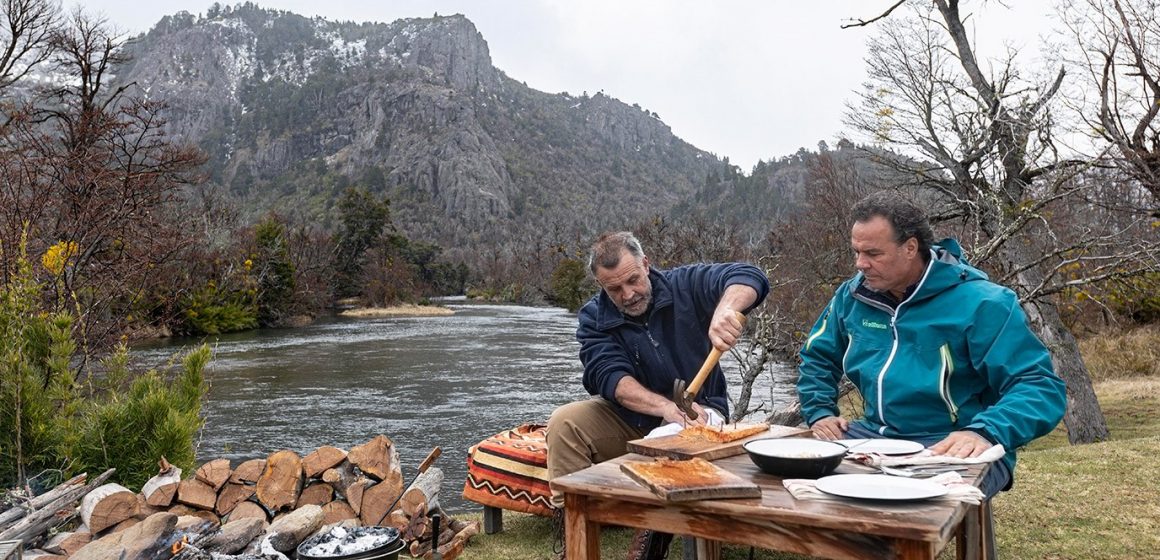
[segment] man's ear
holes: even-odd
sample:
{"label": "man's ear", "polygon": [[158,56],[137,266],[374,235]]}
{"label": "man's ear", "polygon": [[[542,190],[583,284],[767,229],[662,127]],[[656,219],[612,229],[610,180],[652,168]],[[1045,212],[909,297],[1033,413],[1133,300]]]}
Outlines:
{"label": "man's ear", "polygon": [[904,248],[909,258],[914,258],[918,256],[919,246],[918,242],[917,237],[912,237],[903,243]]}
{"label": "man's ear", "polygon": [[643,256],[642,257],[642,264],[646,271],[649,270],[650,266],[649,261],[647,255]]}

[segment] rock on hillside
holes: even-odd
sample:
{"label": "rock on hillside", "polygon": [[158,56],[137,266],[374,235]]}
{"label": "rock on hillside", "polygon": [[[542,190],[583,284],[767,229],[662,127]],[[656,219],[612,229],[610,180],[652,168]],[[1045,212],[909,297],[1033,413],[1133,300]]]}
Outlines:
{"label": "rock on hillside", "polygon": [[598,228],[621,226],[673,206],[722,165],[716,157],[679,140],[655,114],[602,95],[547,94],[529,88],[493,67],[486,41],[464,16],[400,20],[389,24],[335,22],[247,5],[212,9],[202,17],[183,12],[167,17],[130,45],[134,60],[119,71],[119,81],[135,81],[150,98],[167,101],[171,131],[202,146],[210,157],[210,179],[225,186],[255,215],[271,209],[326,221],[339,192],[348,185],[364,186],[390,196],[394,222],[407,234],[454,247],[496,243],[519,235],[551,230],[589,233]]}

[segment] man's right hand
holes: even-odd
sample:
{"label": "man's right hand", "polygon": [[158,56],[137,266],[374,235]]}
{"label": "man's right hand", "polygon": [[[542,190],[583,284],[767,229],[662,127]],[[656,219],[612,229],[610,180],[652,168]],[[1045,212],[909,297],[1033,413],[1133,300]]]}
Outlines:
{"label": "man's right hand", "polygon": [[670,406],[666,408],[663,418],[666,423],[679,423],[687,426],[700,425],[706,424],[708,416],[704,408],[696,402],[692,403],[692,407],[697,413],[697,418],[694,420],[689,418],[681,408],[674,402],[669,401]]}
{"label": "man's right hand", "polygon": [[816,438],[826,440],[833,440],[842,439],[843,435],[848,429],[848,421],[842,417],[830,416],[821,419],[815,422],[811,427],[812,432]]}

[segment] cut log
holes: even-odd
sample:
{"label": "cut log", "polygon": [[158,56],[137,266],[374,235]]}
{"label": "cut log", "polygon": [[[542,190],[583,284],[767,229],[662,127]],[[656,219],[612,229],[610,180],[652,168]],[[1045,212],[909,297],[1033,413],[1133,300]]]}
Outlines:
{"label": "cut log", "polygon": [[363,492],[360,511],[360,518],[364,525],[371,526],[378,525],[388,512],[387,510],[402,492],[401,482],[396,483],[390,480],[386,480],[369,487]]}
{"label": "cut log", "polygon": [[356,473],[353,465],[348,461],[343,461],[334,467],[325,470],[321,475],[321,479],[330,484],[342,495],[346,497],[347,488],[352,484],[363,478]]}
{"label": "cut log", "polygon": [[[437,548],[442,560],[452,560],[460,555],[466,546],[469,539],[479,533],[479,522],[472,522],[468,527],[456,534],[449,543],[442,545]],[[429,553],[424,555],[424,559],[429,559],[433,556]]]}
{"label": "cut log", "polygon": [[31,549],[22,552],[21,557],[24,560],[66,560],[66,556],[54,553],[41,549]]}
{"label": "cut log", "polygon": [[338,465],[346,458],[347,452],[336,447],[330,446],[322,446],[304,457],[303,462],[304,475],[309,478],[315,478],[325,471]]}
{"label": "cut log", "polygon": [[316,505],[308,505],[288,513],[283,517],[274,521],[270,526],[265,537],[274,550],[284,553],[288,553],[292,551],[304,540],[320,528],[324,516],[320,507]]}
{"label": "cut log", "polygon": [[82,520],[92,533],[97,534],[106,529],[134,516],[138,510],[138,505],[136,495],[121,485],[114,483],[107,483],[91,491],[82,499],[80,513]]}
{"label": "cut log", "polygon": [[230,513],[237,505],[253,496],[257,488],[253,486],[230,482],[226,484],[218,494],[216,503],[214,509],[218,515],[224,516]]}
{"label": "cut log", "polygon": [[217,491],[228,481],[232,474],[229,459],[221,458],[206,463],[197,469],[195,474],[195,478],[205,483]]}
{"label": "cut log", "polygon": [[357,467],[365,474],[379,481],[385,480],[400,472],[397,450],[390,439],[383,435],[379,435],[364,444],[353,447],[348,455],[347,459]]}
{"label": "cut log", "polygon": [[158,512],[167,510],[167,507],[160,507],[151,505],[147,503],[147,500],[143,494],[136,494],[138,505],[138,511],[135,517],[142,520],[151,515]]}
{"label": "cut log", "polygon": [[158,507],[166,507],[172,504],[178,486],[181,481],[182,472],[180,468],[169,464],[166,460],[161,458],[161,471],[144,484],[141,491],[147,504]]}
{"label": "cut log", "polygon": [[270,455],[267,459],[265,469],[258,481],[256,494],[259,501],[271,511],[276,512],[286,509],[292,508],[297,501],[302,485],[302,460],[295,452],[287,450],[281,450]]}
{"label": "cut log", "polygon": [[76,502],[101,485],[112,475],[115,469],[109,469],[92,481],[82,486],[73,485],[65,491],[56,495],[54,499],[19,519],[13,524],[0,532],[0,541],[11,540],[18,540],[29,541],[31,537],[43,534],[50,529],[61,525],[70,521],[76,513]]}
{"label": "cut log", "polygon": [[336,500],[328,503],[322,506],[323,515],[324,515],[322,524],[324,526],[350,519],[359,519],[353,510],[346,502]]}
{"label": "cut log", "polygon": [[81,488],[85,485],[86,474],[80,474],[58,485],[46,493],[33,497],[27,503],[19,502],[8,509],[0,513],[0,530],[4,530],[29,513],[40,509],[69,492]]}
{"label": "cut log", "polygon": [[217,501],[217,495],[215,490],[209,484],[194,478],[184,480],[179,484],[176,499],[178,503],[187,505],[196,509],[205,510],[213,510]]}
{"label": "cut log", "polygon": [[228,482],[256,484],[265,470],[266,462],[265,458],[258,458],[245,461],[240,464],[233,471]]}
{"label": "cut log", "polygon": [[366,489],[376,484],[368,478],[362,478],[347,488],[346,498],[348,503],[357,514],[361,514],[363,499]]}
{"label": "cut log", "polygon": [[391,518],[396,520],[401,519],[405,520],[403,527],[398,527],[404,536],[404,539],[412,543],[412,548],[417,551],[422,546],[420,542],[425,539],[429,539],[431,531],[430,520],[426,515],[415,516],[408,519],[397,509],[392,513]]}
{"label": "cut log", "polygon": [[424,515],[428,511],[433,510],[439,507],[438,496],[444,477],[442,471],[437,467],[431,467],[416,477],[414,481],[399,501],[399,506],[408,517],[412,517],[416,515]]}
{"label": "cut log", "polygon": [[91,541],[91,533],[84,531],[79,531],[73,532],[68,531],[57,533],[47,540],[42,547],[44,551],[54,554],[59,554],[65,556],[69,556]]}
{"label": "cut log", "polygon": [[212,553],[218,553],[224,555],[232,555],[242,550],[265,530],[267,524],[265,520],[257,517],[249,517],[231,521],[223,525],[220,532],[212,537],[205,545],[205,550]]}
{"label": "cut log", "polygon": [[267,521],[270,521],[270,514],[264,507],[255,501],[248,500],[240,503],[230,512],[228,519],[230,522],[240,519],[250,517],[257,517]]}
{"label": "cut log", "polygon": [[334,500],[334,488],[325,482],[317,481],[311,483],[303,489],[294,507],[299,509],[305,505],[312,504],[322,506]]}

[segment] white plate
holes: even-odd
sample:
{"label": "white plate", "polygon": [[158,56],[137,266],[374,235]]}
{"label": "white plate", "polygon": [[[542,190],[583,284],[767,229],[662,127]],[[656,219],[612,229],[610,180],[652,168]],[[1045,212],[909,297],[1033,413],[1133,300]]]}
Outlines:
{"label": "white plate", "polygon": [[819,491],[838,496],[862,499],[905,501],[927,499],[941,496],[947,494],[947,488],[940,484],[925,480],[905,478],[876,474],[843,474],[823,477],[816,480],[816,487]]}
{"label": "white plate", "polygon": [[921,451],[925,448],[921,443],[907,440],[895,439],[884,439],[873,438],[868,441],[865,439],[844,439],[836,441],[851,449],[850,452],[855,453],[876,453],[886,455],[904,455],[916,453]]}

